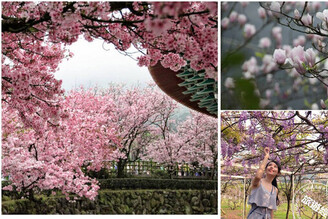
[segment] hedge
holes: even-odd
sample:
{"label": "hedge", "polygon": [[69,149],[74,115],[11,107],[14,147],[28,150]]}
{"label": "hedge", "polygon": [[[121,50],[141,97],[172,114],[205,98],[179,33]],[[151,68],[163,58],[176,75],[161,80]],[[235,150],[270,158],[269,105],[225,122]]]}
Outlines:
{"label": "hedge", "polygon": [[[98,179],[100,187],[100,189],[121,190],[149,189],[157,189],[186,190],[218,190],[218,184],[217,180],[201,180],[179,179],[164,179],[142,178],[110,178],[108,179]],[[23,195],[15,191],[6,191],[2,190],[2,195],[10,197],[13,199],[18,199]],[[46,190],[41,192],[41,194],[50,195],[52,190]],[[2,181],[2,188],[11,183],[8,181]]]}
{"label": "hedge", "polygon": [[100,185],[100,189],[110,189],[114,190],[121,189],[173,189],[171,190],[178,189],[184,189],[207,190],[217,190],[218,182],[215,180],[195,180],[173,179],[161,179],[139,178],[112,178],[108,179],[104,179],[98,180]]}
{"label": "hedge", "polygon": [[64,195],[59,195],[47,197],[38,195],[34,201],[25,199],[13,200],[2,200],[2,214],[108,214],[192,214],[217,214],[218,206],[218,190],[170,190],[166,189],[164,190],[100,190],[98,195],[94,201],[82,198],[72,202],[66,200]]}

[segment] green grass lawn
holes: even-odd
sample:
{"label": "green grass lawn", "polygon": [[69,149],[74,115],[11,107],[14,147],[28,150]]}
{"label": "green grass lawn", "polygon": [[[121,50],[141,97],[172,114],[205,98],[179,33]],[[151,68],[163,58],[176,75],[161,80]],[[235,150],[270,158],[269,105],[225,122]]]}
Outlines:
{"label": "green grass lawn", "polygon": [[[242,203],[238,203],[240,204],[235,208],[237,209],[231,209],[232,204],[230,202],[229,204],[227,200],[222,200],[221,203],[221,209],[226,213],[224,214],[229,215],[230,218],[232,214],[233,215],[237,217],[242,218],[242,207],[243,209]],[[286,219],[287,205],[288,204],[284,203],[280,205],[279,204],[278,208],[279,209],[274,212],[274,218],[277,219]],[[250,205],[247,204],[246,207],[246,215],[247,215],[250,209]],[[290,210],[288,219],[292,219],[293,217],[291,209]],[[221,214],[222,216],[222,211]]]}

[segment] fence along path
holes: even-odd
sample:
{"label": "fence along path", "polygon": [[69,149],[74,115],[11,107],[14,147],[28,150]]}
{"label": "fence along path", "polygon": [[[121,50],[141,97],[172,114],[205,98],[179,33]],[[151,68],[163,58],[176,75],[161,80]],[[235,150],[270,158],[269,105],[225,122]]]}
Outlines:
{"label": "fence along path", "polygon": [[[157,172],[157,173],[162,171],[167,173],[172,172],[174,176],[179,177],[193,178],[196,177],[203,178],[207,178],[211,176],[213,170],[209,168],[201,166],[197,167],[187,164],[183,164],[175,163],[173,167],[170,168],[162,164],[152,161],[135,161],[133,162],[129,162],[125,165],[124,172],[126,174],[133,175],[137,175],[150,176]],[[110,173],[114,174],[117,170],[117,162],[111,161],[108,169]],[[217,176],[217,170],[214,170],[214,176]]]}

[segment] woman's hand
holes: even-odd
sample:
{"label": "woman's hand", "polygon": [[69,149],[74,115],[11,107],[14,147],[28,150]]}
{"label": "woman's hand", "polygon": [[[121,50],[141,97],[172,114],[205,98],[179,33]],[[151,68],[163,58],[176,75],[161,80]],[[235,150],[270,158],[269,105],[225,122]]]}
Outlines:
{"label": "woman's hand", "polygon": [[252,181],[252,189],[256,188],[258,187],[263,176],[263,174],[265,170],[266,165],[268,161],[270,153],[270,149],[269,147],[265,147],[264,150],[264,154],[265,154],[264,158],[259,167],[258,171],[257,171],[255,176],[253,180]]}
{"label": "woman's hand", "polygon": [[264,149],[265,157],[269,158],[270,154],[270,148],[269,147],[265,147]]}

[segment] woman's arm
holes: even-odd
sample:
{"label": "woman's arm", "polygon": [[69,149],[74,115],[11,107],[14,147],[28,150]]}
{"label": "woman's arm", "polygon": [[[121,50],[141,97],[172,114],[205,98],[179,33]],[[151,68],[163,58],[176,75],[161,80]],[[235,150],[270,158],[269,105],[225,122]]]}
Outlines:
{"label": "woman's arm", "polygon": [[253,180],[252,181],[252,188],[255,188],[259,186],[259,183],[263,176],[265,169],[265,167],[267,163],[269,158],[269,154],[270,150],[269,147],[266,147],[264,150],[265,155],[263,160],[260,165]]}

